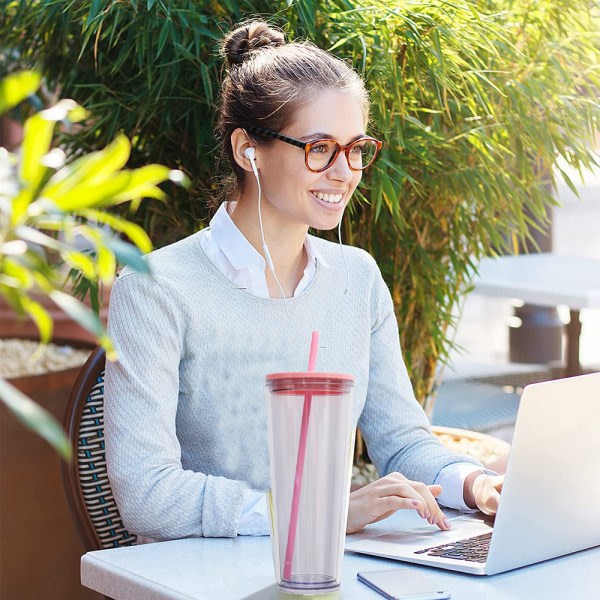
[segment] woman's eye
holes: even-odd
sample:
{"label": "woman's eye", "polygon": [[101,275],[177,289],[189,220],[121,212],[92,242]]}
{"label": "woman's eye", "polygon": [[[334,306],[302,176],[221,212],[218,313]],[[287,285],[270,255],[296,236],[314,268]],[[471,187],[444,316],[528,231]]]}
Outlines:
{"label": "woman's eye", "polygon": [[313,146],[312,146],[310,150],[311,153],[318,154],[325,154],[329,152],[329,146],[326,144],[317,144]]}
{"label": "woman's eye", "polygon": [[365,144],[363,143],[352,146],[351,151],[353,154],[360,155],[365,151]]}

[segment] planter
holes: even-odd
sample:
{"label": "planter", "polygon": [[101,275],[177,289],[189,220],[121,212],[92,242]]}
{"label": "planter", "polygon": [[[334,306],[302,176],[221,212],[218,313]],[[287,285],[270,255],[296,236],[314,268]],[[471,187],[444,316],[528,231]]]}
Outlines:
{"label": "planter", "polygon": [[[505,473],[510,448],[510,444],[503,440],[489,435],[462,429],[438,426],[432,426],[432,433],[450,451],[472,456],[478,460],[487,468],[501,474]],[[366,451],[362,444],[359,453],[355,455],[352,477],[351,491],[355,491],[361,487],[378,479],[378,475],[373,465],[365,459]]]}
{"label": "planter", "polygon": [[[63,490],[59,456],[45,441],[18,422],[4,406],[0,404],[0,538],[0,578],[3,598],[24,600],[53,599],[65,599],[98,600],[101,596],[81,586],[79,579],[79,562],[84,550],[73,523]],[[41,405],[61,421],[72,386],[80,369],[76,367],[57,372],[11,378],[10,382]],[[68,345],[92,349],[92,345],[78,344],[67,341]]]}
{"label": "planter", "polygon": [[432,432],[443,445],[448,449],[456,453],[467,454],[477,459],[487,468],[502,474],[505,472],[510,448],[510,444],[503,440],[489,435],[467,430],[455,428],[436,426],[432,426]]}
{"label": "planter", "polygon": [[[95,344],[95,339],[93,335],[74,321],[66,314],[51,300],[46,296],[33,294],[32,298],[39,303],[47,310],[54,322],[53,340],[69,340]],[[0,330],[2,337],[7,338],[17,337],[34,339],[38,339],[38,331],[34,322],[27,316],[20,318],[0,295]],[[104,286],[100,301],[101,305],[100,318],[106,327],[108,308],[108,304],[111,288]]]}

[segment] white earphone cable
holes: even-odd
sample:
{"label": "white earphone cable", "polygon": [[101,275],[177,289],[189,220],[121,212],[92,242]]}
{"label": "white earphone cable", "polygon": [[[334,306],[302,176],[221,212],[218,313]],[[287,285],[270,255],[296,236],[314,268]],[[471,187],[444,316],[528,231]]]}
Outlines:
{"label": "white earphone cable", "polygon": [[251,154],[246,154],[250,161],[253,172],[257,182],[258,190],[258,212],[259,224],[261,235],[262,245],[266,261],[281,292],[288,318],[291,318],[286,296],[282,286],[276,275],[274,265],[265,239],[261,211],[261,197],[262,193],[260,180],[255,162],[254,152],[249,153]]}
{"label": "white earphone cable", "polygon": [[[261,210],[261,204],[262,190],[258,171],[255,163],[254,148],[248,148],[245,154],[250,161],[253,172],[257,182],[258,192],[258,201],[257,203],[259,224],[263,249],[268,266],[281,292],[285,307],[288,317],[291,322],[291,316],[285,293],[281,284],[276,275],[275,270],[265,238]],[[343,292],[342,299],[348,293],[349,281],[349,272],[344,252],[341,233],[342,217],[338,224],[338,239],[345,272],[345,288]]]}
{"label": "white earphone cable", "polygon": [[338,239],[341,253],[345,271],[345,288],[343,294],[344,297],[347,294],[349,285],[349,272],[345,256],[342,242],[341,231],[342,219],[343,213],[338,224]]}

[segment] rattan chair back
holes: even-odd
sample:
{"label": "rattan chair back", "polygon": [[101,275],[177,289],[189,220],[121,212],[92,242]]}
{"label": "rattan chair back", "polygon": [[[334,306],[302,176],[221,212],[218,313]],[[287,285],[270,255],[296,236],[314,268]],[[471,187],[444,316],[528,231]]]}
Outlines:
{"label": "rattan chair back", "polygon": [[104,377],[105,355],[103,349],[97,347],[83,367],[72,389],[64,420],[64,425],[71,444],[72,458],[69,463],[63,462],[63,482],[68,503],[76,526],[87,551],[121,547],[136,544],[136,536],[128,532],[123,523],[113,496],[107,472],[104,435]]}

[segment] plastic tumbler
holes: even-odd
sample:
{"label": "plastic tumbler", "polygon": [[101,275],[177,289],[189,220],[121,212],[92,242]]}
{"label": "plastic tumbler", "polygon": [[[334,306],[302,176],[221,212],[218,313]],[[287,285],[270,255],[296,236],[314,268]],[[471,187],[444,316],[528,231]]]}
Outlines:
{"label": "plastic tumbler", "polygon": [[272,546],[277,586],[283,592],[305,594],[326,593],[339,589],[347,520],[355,430],[353,422],[354,379],[352,375],[311,372],[269,374],[266,378],[271,484],[269,496]]}

